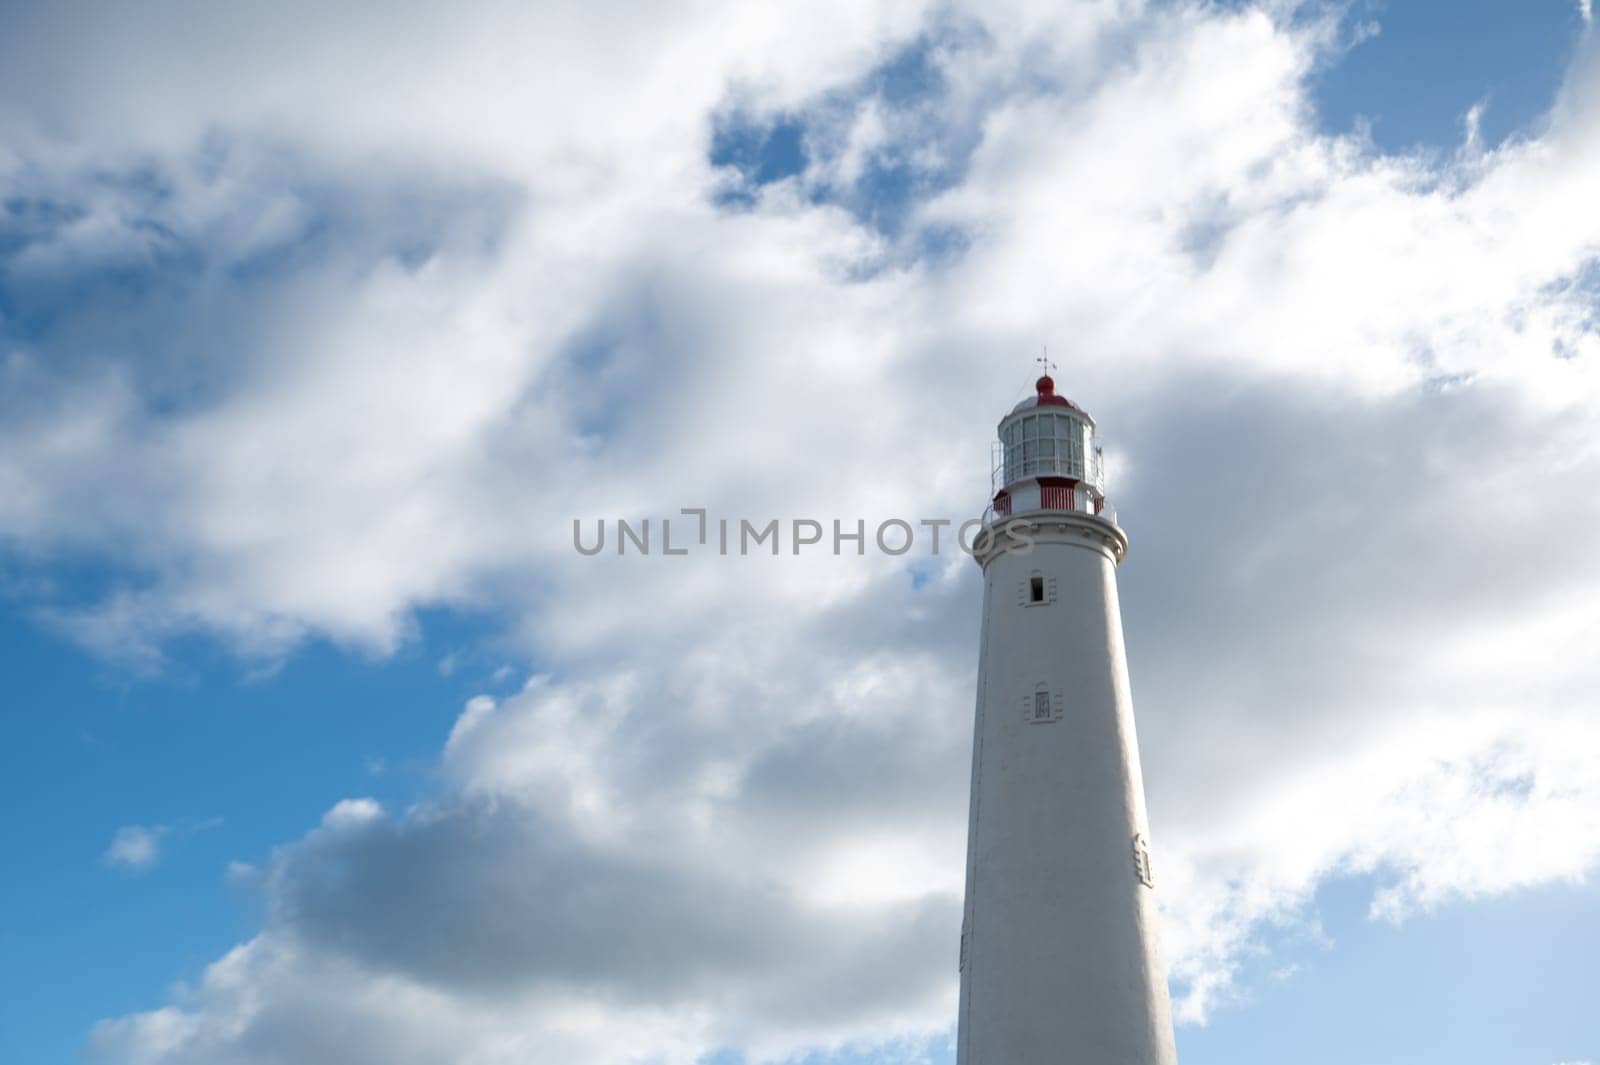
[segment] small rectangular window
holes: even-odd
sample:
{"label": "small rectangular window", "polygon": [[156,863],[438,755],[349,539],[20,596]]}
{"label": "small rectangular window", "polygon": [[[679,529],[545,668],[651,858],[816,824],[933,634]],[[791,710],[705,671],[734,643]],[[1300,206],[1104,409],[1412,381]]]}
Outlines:
{"label": "small rectangular window", "polygon": [[1046,691],[1036,691],[1034,699],[1034,719],[1038,721],[1046,721],[1051,719],[1052,715],[1050,703],[1050,694]]}
{"label": "small rectangular window", "polygon": [[1045,590],[1043,577],[1038,576],[1030,578],[1030,601],[1036,603],[1043,602]]}

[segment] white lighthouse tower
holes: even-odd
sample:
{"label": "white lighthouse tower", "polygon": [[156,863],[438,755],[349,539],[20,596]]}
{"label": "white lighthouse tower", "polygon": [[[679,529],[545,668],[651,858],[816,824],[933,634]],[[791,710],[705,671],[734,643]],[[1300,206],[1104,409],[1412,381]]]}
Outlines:
{"label": "white lighthouse tower", "polygon": [[1176,1060],[1148,841],[1149,837],[1115,575],[1129,542],[1107,507],[1094,419],[1058,394],[1049,375],[1000,422],[990,522],[975,551],[985,577],[961,954],[958,1065],[1174,1065]]}

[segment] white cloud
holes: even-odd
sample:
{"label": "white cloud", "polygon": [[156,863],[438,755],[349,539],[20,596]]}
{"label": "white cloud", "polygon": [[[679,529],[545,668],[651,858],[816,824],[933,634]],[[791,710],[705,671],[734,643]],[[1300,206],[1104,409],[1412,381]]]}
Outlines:
{"label": "white cloud", "polygon": [[119,828],[101,858],[109,866],[135,871],[145,871],[158,865],[170,848],[196,834],[216,828],[224,823],[220,816],[201,819],[185,819],[174,824],[146,825],[129,825]]}
{"label": "white cloud", "polygon": [[[659,517],[696,504],[750,518],[964,515],[981,504],[989,425],[1013,400],[1041,340],[1113,439],[1113,492],[1135,543],[1122,586],[1172,960],[1189,1021],[1230,1001],[1241,959],[1273,924],[1294,924],[1326,877],[1359,871],[1378,878],[1377,917],[1586,874],[1600,859],[1592,649],[1600,634],[1597,266],[1600,230],[1589,187],[1600,148],[1592,53],[1580,55],[1546,133],[1440,162],[1388,156],[1313,128],[1305,84],[1332,38],[1248,11],[1109,3],[944,13],[854,4],[796,20],[754,7],[671,19],[552,7],[482,23],[411,12],[375,54],[365,16],[341,15],[303,49],[278,16],[205,9],[174,56],[162,25],[95,20],[74,54],[116,58],[97,79],[46,77],[33,60],[11,64],[5,182],[48,204],[7,279],[38,307],[71,306],[70,326],[4,337],[0,531],[22,553],[110,557],[134,576],[100,602],[48,604],[81,640],[154,666],[168,636],[198,628],[270,660],[312,633],[380,654],[410,638],[419,605],[499,609],[542,672],[511,697],[470,701],[441,756],[446,789],[435,802],[391,816],[370,799],[347,800],[262,867],[266,928],[161,1009],[105,1023],[95,1039],[106,1058],[139,1062],[686,1061],[725,1045],[768,1061],[803,1049],[938,1034],[950,1021],[976,625],[976,572],[952,556],[920,591],[890,558],[579,559],[568,541],[572,517]],[[716,115],[807,121],[808,169],[737,211],[714,203],[733,179],[705,162]],[[914,190],[900,227],[869,225],[863,181],[882,163],[905,164]],[[900,98],[871,73],[925,31],[921,47],[935,100]],[[94,296],[94,277],[173,261],[145,300]]]}
{"label": "white cloud", "polygon": [[148,827],[139,825],[129,825],[118,829],[103,855],[103,860],[110,865],[132,870],[142,870],[154,867],[160,859],[160,843],[167,830],[165,826]]}
{"label": "white cloud", "polygon": [[253,884],[259,879],[261,872],[257,866],[247,862],[233,860],[228,863],[225,869],[225,876],[228,881],[238,884]]}
{"label": "white cloud", "polygon": [[336,829],[354,828],[383,817],[383,807],[375,800],[369,798],[341,799],[323,815],[322,822],[323,828]]}

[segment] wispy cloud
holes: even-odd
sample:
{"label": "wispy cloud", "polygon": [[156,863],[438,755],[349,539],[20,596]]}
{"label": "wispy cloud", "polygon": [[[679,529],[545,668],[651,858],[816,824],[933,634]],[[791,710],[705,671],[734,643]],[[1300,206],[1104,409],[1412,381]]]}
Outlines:
{"label": "wispy cloud", "polygon": [[203,819],[191,819],[169,824],[123,826],[117,830],[101,857],[107,866],[136,872],[148,870],[158,865],[169,848],[197,833],[219,827],[224,821],[219,816]]}

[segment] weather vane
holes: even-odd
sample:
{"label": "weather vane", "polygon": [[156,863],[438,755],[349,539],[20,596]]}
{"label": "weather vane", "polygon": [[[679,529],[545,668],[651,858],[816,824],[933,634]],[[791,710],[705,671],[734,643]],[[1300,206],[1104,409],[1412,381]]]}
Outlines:
{"label": "weather vane", "polygon": [[1045,375],[1051,375],[1056,368],[1056,365],[1048,359],[1048,349],[1045,345],[1042,349],[1042,354],[1035,361],[1041,365],[1042,370]]}

